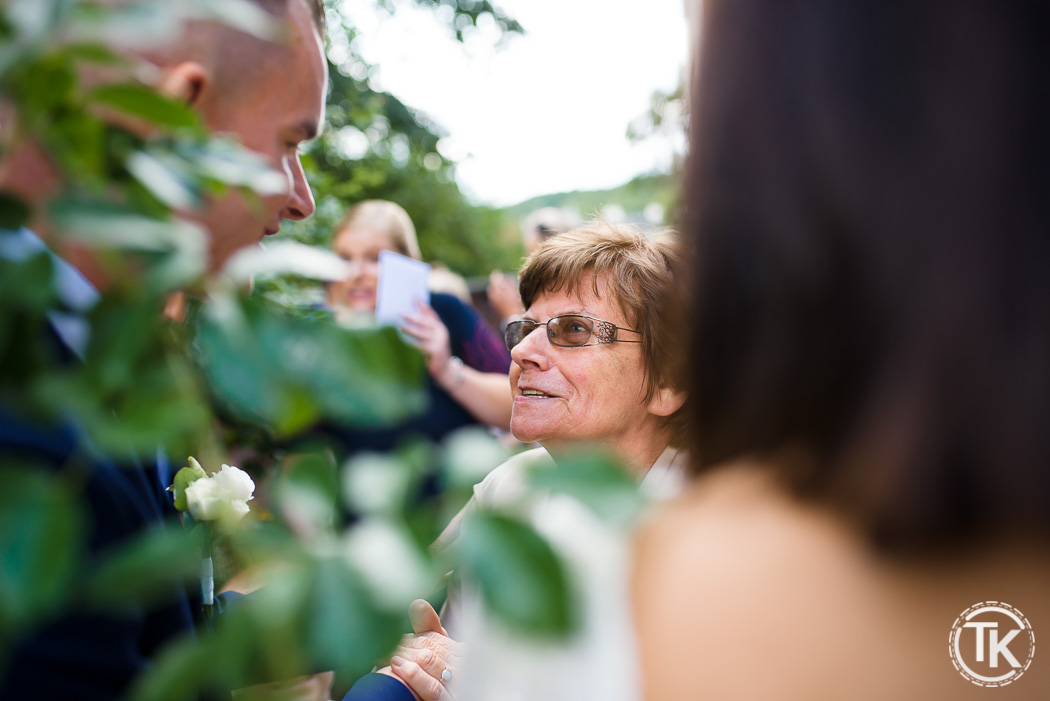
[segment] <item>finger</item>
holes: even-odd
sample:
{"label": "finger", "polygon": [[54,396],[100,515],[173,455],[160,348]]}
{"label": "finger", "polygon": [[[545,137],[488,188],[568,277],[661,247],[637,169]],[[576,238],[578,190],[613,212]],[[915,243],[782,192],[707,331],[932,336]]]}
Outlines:
{"label": "finger", "polygon": [[392,660],[392,669],[395,674],[408,685],[413,692],[419,696],[422,701],[452,701],[452,697],[442,682],[429,674],[413,661],[395,656]]}
{"label": "finger", "polygon": [[430,649],[440,654],[444,654],[446,650],[459,644],[443,633],[432,631],[428,631],[418,634],[409,634],[403,635],[398,649]]}
{"label": "finger", "polygon": [[401,644],[403,648],[412,649],[424,649],[431,650],[440,655],[445,656],[456,653],[459,643],[451,638],[443,634],[431,631],[421,634],[406,637]]}
{"label": "finger", "polygon": [[451,666],[452,657],[446,650],[436,651],[429,649],[419,649],[399,647],[391,658],[391,664],[403,664],[407,661],[413,662],[435,679],[440,679],[444,670]]}
{"label": "finger", "polygon": [[416,302],[417,307],[420,311],[420,315],[430,322],[440,322],[440,318],[436,311],[429,305],[417,299]]}
{"label": "finger", "polygon": [[419,341],[422,341],[426,339],[428,335],[425,330],[420,327],[409,324],[402,324],[400,328],[404,333]]}
{"label": "finger", "polygon": [[427,317],[421,313],[413,313],[409,312],[401,315],[402,321],[419,326],[425,326],[428,322]]}
{"label": "finger", "polygon": [[410,620],[415,633],[420,634],[432,631],[447,636],[448,634],[441,624],[440,618],[437,613],[429,602],[423,599],[417,599],[410,604],[409,611]]}

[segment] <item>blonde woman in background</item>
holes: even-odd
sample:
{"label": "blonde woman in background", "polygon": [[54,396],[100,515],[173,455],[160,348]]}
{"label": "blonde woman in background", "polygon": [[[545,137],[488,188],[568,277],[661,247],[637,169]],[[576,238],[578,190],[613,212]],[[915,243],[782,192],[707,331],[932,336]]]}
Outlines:
{"label": "blonde woman in background", "polygon": [[[417,313],[406,315],[401,328],[425,354],[429,376],[430,403],[427,412],[399,426],[386,429],[362,429],[340,428],[337,432],[350,451],[365,450],[385,451],[395,446],[404,436],[415,435],[438,441],[456,429],[477,424],[504,429],[509,426],[511,399],[508,376],[510,359],[502,341],[473,309],[451,294],[433,293],[430,305],[422,305]],[[327,290],[328,304],[337,318],[357,320],[374,316],[379,278],[379,253],[387,249],[420,260],[420,251],[413,224],[405,210],[391,201],[369,200],[354,206],[339,224],[332,242],[332,250],[350,264],[350,275],[344,280],[330,284]]]}

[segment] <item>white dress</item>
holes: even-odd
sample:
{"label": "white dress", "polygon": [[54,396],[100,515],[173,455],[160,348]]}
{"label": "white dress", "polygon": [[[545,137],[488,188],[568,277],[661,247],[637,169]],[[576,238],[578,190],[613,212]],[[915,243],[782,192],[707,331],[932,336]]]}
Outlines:
{"label": "white dress", "polygon": [[[631,526],[616,526],[602,520],[572,496],[558,493],[536,493],[525,486],[528,467],[556,469],[549,455],[541,448],[521,453],[499,466],[475,487],[471,504],[486,507],[517,508],[539,532],[547,538],[566,564],[580,623],[577,631],[566,640],[534,640],[507,628],[484,611],[480,596],[467,585],[452,588],[441,618],[452,638],[465,642],[465,660],[453,690],[458,701],[534,701],[596,699],[604,701],[638,701],[640,694],[636,641],[630,609],[629,580]],[[686,482],[687,455],[669,447],[663,452],[641,481],[639,488],[646,497],[657,502],[679,494]]]}

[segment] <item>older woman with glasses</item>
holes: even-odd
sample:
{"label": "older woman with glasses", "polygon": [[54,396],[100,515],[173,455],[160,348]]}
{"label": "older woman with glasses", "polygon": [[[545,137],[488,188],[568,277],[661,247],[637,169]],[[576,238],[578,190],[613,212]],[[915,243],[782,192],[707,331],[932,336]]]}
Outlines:
{"label": "older woman with glasses", "polygon": [[[433,615],[430,633],[400,648],[393,671],[425,699],[446,699],[461,677],[465,678],[461,699],[634,699],[639,693],[628,601],[626,532],[602,522],[568,494],[536,493],[525,485],[529,470],[556,469],[562,457],[589,447],[617,455],[635,476],[643,493],[657,499],[675,495],[684,482],[687,456],[678,449],[684,442],[680,308],[684,286],[676,273],[679,263],[676,244],[669,239],[650,240],[637,231],[596,222],[552,238],[527,260],[521,272],[520,292],[526,309],[522,318],[508,324],[505,336],[513,361],[510,372],[513,406],[510,429],[519,440],[543,446],[512,457],[475,487],[473,499],[436,544],[445,548],[456,541],[462,516],[472,509],[516,507],[550,540],[567,564],[581,626],[569,640],[540,647],[506,632],[482,613],[479,596],[466,585],[453,585],[440,622]],[[452,638],[465,640],[466,671],[458,675],[458,644]]]}

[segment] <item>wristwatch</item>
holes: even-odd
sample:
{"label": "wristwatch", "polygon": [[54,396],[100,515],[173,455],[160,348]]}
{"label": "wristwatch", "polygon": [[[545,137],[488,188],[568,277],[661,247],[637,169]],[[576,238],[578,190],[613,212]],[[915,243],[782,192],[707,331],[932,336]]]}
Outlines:
{"label": "wristwatch", "polygon": [[464,362],[458,357],[453,355],[449,359],[448,363],[453,371],[453,378],[448,388],[449,389],[454,389],[461,385],[464,379]]}

